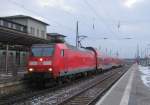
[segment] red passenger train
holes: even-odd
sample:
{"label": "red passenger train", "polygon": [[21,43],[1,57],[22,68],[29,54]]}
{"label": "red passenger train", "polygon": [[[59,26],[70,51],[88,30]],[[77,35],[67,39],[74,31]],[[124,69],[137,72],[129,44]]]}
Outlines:
{"label": "red passenger train", "polygon": [[30,56],[28,62],[28,76],[33,77],[38,77],[46,79],[52,78],[53,79],[64,78],[62,77],[72,76],[83,73],[100,71],[112,68],[112,67],[116,67],[121,65],[121,61],[118,59],[110,57],[100,53],[95,49],[91,47],[83,48],[77,48],[71,45],[64,43],[57,43],[53,44],[37,44],[32,46]]}

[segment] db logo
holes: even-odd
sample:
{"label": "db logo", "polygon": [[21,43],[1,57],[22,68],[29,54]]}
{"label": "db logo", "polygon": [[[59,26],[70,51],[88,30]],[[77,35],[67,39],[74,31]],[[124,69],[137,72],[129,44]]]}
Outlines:
{"label": "db logo", "polygon": [[38,62],[38,65],[42,65],[43,63],[42,62]]}

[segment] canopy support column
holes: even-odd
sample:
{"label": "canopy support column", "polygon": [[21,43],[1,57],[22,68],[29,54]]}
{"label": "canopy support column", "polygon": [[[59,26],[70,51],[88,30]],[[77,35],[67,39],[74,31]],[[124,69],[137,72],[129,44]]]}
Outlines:
{"label": "canopy support column", "polygon": [[6,46],[6,56],[5,69],[7,74],[8,72],[8,55],[9,57],[8,53],[9,49],[9,45],[7,43]]}

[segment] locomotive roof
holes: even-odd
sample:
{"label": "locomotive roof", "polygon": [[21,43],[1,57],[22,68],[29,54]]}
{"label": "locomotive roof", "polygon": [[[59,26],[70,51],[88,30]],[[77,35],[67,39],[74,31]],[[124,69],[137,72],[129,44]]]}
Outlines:
{"label": "locomotive roof", "polygon": [[74,50],[85,51],[92,51],[92,50],[84,48],[78,48],[72,45],[68,44],[65,45],[69,46],[67,47]]}
{"label": "locomotive roof", "polygon": [[42,46],[46,46],[51,47],[49,46],[54,46],[56,44],[33,44],[32,47]]}
{"label": "locomotive roof", "polygon": [[53,43],[49,44],[33,44],[32,47],[42,46],[40,47],[45,46],[49,46],[47,47],[53,46],[57,44],[61,44],[59,45],[63,44],[61,45],[66,45],[68,48],[73,50],[87,52],[87,51],[91,52],[93,50],[86,48],[78,48],[74,46],[67,43]]}

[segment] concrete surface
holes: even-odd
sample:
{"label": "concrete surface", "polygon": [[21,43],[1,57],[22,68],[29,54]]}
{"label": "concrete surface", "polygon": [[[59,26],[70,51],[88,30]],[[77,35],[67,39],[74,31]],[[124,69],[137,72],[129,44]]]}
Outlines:
{"label": "concrete surface", "polygon": [[98,101],[96,105],[150,105],[150,68],[146,67],[143,67],[136,64],[135,64],[125,73],[126,74],[122,76],[120,80],[116,82],[108,92]]}

